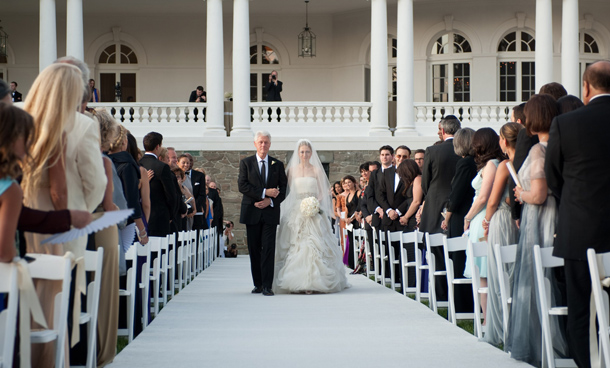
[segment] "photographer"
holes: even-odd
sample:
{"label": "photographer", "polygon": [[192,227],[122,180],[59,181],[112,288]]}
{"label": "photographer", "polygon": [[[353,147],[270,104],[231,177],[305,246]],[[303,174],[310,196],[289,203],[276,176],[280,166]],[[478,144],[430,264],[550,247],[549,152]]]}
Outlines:
{"label": "photographer", "polygon": [[[225,221],[224,223],[222,240],[221,249],[224,249],[224,252],[220,255],[223,257],[231,257],[237,256],[237,252],[236,245],[234,249],[233,246],[236,244],[232,244],[230,249],[226,249],[229,243],[230,245],[234,238],[233,229],[235,224],[231,221]],[[233,252],[236,254],[234,256],[230,254]]]}
{"label": "photographer", "polygon": [[195,102],[202,103],[207,101],[206,94],[203,87],[202,86],[198,86],[197,85],[196,90],[192,91],[190,96],[189,98],[189,102]]}
{"label": "photographer", "polygon": [[265,90],[267,93],[266,97],[266,101],[282,101],[281,94],[283,87],[283,83],[277,79],[277,71],[273,70],[269,77],[269,81],[265,86]]}

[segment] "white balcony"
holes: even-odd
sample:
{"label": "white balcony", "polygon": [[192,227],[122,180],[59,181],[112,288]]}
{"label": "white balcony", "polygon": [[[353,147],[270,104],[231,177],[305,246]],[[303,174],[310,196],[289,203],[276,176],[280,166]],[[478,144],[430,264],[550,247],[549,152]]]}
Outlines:
{"label": "white balcony", "polygon": [[[516,102],[429,103],[415,103],[413,115],[416,135],[406,137],[369,137],[371,124],[370,109],[373,104],[365,102],[256,102],[250,103],[251,113],[250,126],[253,132],[260,130],[267,130],[271,132],[275,142],[283,142],[278,149],[291,148],[290,144],[299,138],[306,137],[322,143],[325,149],[375,149],[383,142],[389,143],[403,141],[413,142],[418,147],[424,147],[437,140],[438,121],[444,116],[454,114],[462,121],[462,126],[477,129],[483,127],[491,127],[497,130],[510,119],[510,112]],[[143,136],[152,130],[163,134],[166,145],[174,145],[183,149],[229,149],[234,150],[245,149],[240,143],[250,141],[249,137],[231,137],[232,120],[231,103],[225,102],[225,118],[223,123],[227,132],[227,137],[207,137],[205,115],[207,104],[199,103],[148,102],[150,103],[89,103],[90,108],[104,107],[140,141]],[[388,130],[392,132],[396,129],[395,115],[392,111],[395,103],[390,102],[390,112]]]}

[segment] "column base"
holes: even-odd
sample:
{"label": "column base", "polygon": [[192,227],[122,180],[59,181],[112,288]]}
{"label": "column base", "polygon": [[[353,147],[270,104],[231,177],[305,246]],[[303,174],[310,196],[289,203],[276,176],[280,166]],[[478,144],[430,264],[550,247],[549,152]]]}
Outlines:
{"label": "column base", "polygon": [[224,128],[225,127],[219,128],[213,127],[211,128],[206,128],[204,131],[204,136],[224,137],[228,136],[227,135],[227,133]]}
{"label": "column base", "polygon": [[413,127],[409,127],[401,128],[399,127],[394,133],[395,136],[419,136],[419,134],[415,128]]}
{"label": "column base", "polygon": [[391,131],[389,129],[385,128],[371,128],[369,131],[369,136],[384,136],[391,137],[392,135]]}
{"label": "column base", "polygon": [[254,132],[250,129],[246,128],[237,128],[235,126],[231,132],[231,137],[252,137],[254,136]]}

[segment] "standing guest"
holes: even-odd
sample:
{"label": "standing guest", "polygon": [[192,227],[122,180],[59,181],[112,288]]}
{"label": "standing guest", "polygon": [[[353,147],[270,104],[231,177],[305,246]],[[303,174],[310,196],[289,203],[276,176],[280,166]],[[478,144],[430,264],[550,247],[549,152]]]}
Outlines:
{"label": "standing guest", "polygon": [[331,190],[333,209],[334,212],[332,217],[333,225],[333,229],[336,235],[339,240],[339,245],[343,247],[342,232],[341,221],[337,221],[337,219],[340,219],[341,199],[343,190],[340,181],[334,182]]}
{"label": "standing guest", "polygon": [[204,224],[203,217],[201,214],[205,209],[206,196],[205,185],[205,174],[193,169],[194,161],[193,156],[187,153],[183,154],[189,158],[190,164],[189,169],[185,173],[189,178],[191,182],[192,188],[192,193],[195,199],[195,203],[199,214],[195,215],[193,223],[193,228],[199,230],[204,230]]}
{"label": "standing guest", "polygon": [[353,230],[360,228],[360,221],[361,219],[358,213],[360,192],[357,188],[357,183],[355,177],[348,175],[342,179],[342,184],[345,196],[345,205],[342,209],[342,212],[345,212],[345,218],[340,219],[345,223],[345,227],[347,230],[347,237],[343,257],[344,264],[353,270],[355,267],[355,262],[353,248],[355,246],[354,241]]}
{"label": "standing guest", "polygon": [[16,90],[18,83],[14,81],[13,80],[10,84],[11,92],[11,96],[12,102],[21,102],[22,100],[22,94]]}
{"label": "standing guest", "polygon": [[15,235],[22,206],[23,193],[16,179],[22,173],[18,162],[23,161],[29,149],[30,138],[34,132],[34,125],[32,117],[24,111],[5,103],[0,103],[0,235],[0,262],[9,263],[18,255],[15,240]]}
{"label": "standing guest", "polygon": [[140,164],[146,169],[154,171],[154,175],[150,182],[151,212],[149,222],[149,235],[164,237],[170,233],[170,221],[177,212],[176,186],[172,180],[174,180],[169,166],[158,159],[158,155],[162,148],[162,144],[163,136],[156,132],[150,132],[144,138],[143,142],[145,150],[144,157],[140,160]]}
{"label": "standing guest", "polygon": [[[178,168],[180,168],[184,177],[181,182],[179,177],[178,181],[181,186],[182,187],[186,188],[193,198],[191,202],[186,203],[192,208],[192,212],[189,213],[184,221],[186,225],[185,230],[192,230],[193,228],[195,215],[199,210],[195,202],[195,198],[193,192],[193,185],[190,178],[186,173],[190,171],[191,166],[191,162],[189,158],[186,154],[181,154],[178,159]],[[184,195],[184,190],[182,190],[182,191]],[[173,172],[176,174],[176,171]]]}
{"label": "standing guest", "polygon": [[[278,80],[277,70],[273,70],[271,74],[269,75],[269,79],[264,88],[264,92],[266,93],[265,101],[277,102],[282,102],[281,94],[283,87],[283,83]],[[269,107],[267,111],[269,116],[269,121],[275,120],[279,121],[280,119],[281,109],[278,107],[276,111],[277,115],[277,120],[272,115],[272,109]]]}
{"label": "standing guest", "polygon": [[583,102],[577,97],[572,95],[567,95],[562,97],[557,100],[558,107],[558,111],[560,115],[580,108],[584,106]]}
{"label": "standing guest", "polygon": [[167,156],[168,164],[172,169],[176,167],[178,167],[178,157],[174,147],[167,147]]}
{"label": "standing guest", "polygon": [[[32,141],[31,164],[24,167],[23,187],[25,204],[35,209],[44,210],[78,209],[92,212],[102,200],[107,182],[99,146],[99,128],[96,122],[77,112],[83,101],[85,86],[82,73],[76,66],[61,63],[51,65],[41,72],[34,82],[23,108],[33,116],[36,129]],[[83,237],[62,245],[40,245],[45,236],[27,233],[27,251],[31,253],[43,253],[61,255],[70,250],[78,258],[83,257],[88,239]],[[53,298],[61,288],[61,282],[39,282],[37,287],[41,304],[45,306],[45,317],[52,326]],[[33,366],[44,367],[53,362],[54,348],[51,344],[38,344],[32,350]],[[76,293],[74,310],[80,311],[80,290]],[[79,339],[78,328],[73,330],[72,343],[77,343]],[[78,327],[78,322],[72,326]]]}
{"label": "standing guest", "polygon": [[140,205],[142,210],[144,226],[147,232],[148,230],[148,223],[150,216],[151,209],[150,196],[150,182],[149,174],[154,175],[154,171],[148,171],[138,163],[142,157],[141,151],[138,148],[136,139],[130,132],[127,135],[128,142],[126,150],[137,164],[140,171],[140,179],[138,187],[140,196]]}
{"label": "standing guest", "polygon": [[170,168],[171,170],[172,166],[170,164],[170,159],[167,148],[163,147],[162,147],[159,152],[158,157],[159,160],[164,163],[171,167]]}
{"label": "standing guest", "polygon": [[93,79],[89,79],[89,83],[90,97],[91,95],[89,102],[99,102],[99,98],[98,91],[95,87],[95,80]]}
{"label": "standing guest", "polygon": [[[210,176],[206,174],[206,188],[208,197],[212,203],[212,210],[214,210],[209,212],[214,214],[209,227],[215,227],[218,234],[222,234],[222,230],[224,217],[224,210],[223,206],[222,201],[217,190],[209,187],[209,184],[212,180]],[[219,236],[217,236],[217,241],[216,246],[217,252],[217,256],[219,256],[221,251],[220,246]]]}
{"label": "standing guest", "polygon": [[[551,95],[542,94],[531,96],[525,107],[527,133],[538,135],[540,142],[532,147],[518,174],[521,186],[514,189],[516,200],[523,204],[519,241],[514,269],[513,286],[513,294],[507,342],[507,349],[515,359],[524,361],[535,366],[540,366],[542,361],[541,328],[536,292],[533,261],[533,246],[548,247],[553,246],[557,217],[556,201],[549,189],[544,170],[546,148],[549,140],[549,131],[553,118],[558,114],[556,101]],[[558,319],[551,319],[551,329],[554,349],[562,356],[568,356],[564,330],[558,325]],[[555,300],[559,297],[555,279],[551,277],[551,305],[556,305]],[[549,271],[547,277],[552,275]],[[584,240],[580,237],[579,242]]]}
{"label": "standing guest", "polygon": [[180,198],[182,203],[186,204],[188,209],[187,212],[187,216],[180,219],[180,223],[178,227],[180,231],[187,231],[189,225],[187,221],[192,214],[194,214],[195,209],[194,207],[194,198],[190,190],[184,185],[186,177],[183,170],[178,167],[174,167],[172,171],[176,177],[181,193]]}
{"label": "standing guest", "polygon": [[524,102],[512,108],[510,121],[513,122],[518,123],[524,126],[525,125],[525,121],[524,108],[526,103]]}
{"label": "standing guest", "polygon": [[424,159],[425,155],[425,151],[422,149],[418,149],[414,151],[414,160],[418,165],[420,168],[420,170],[423,170]]}
{"label": "standing guest", "polygon": [[[487,202],[491,193],[498,165],[504,158],[499,142],[498,136],[492,128],[481,128],[475,132],[472,141],[472,145],[477,166],[478,174],[472,181],[472,186],[475,190],[475,195],[472,205],[464,218],[464,232],[469,231],[468,236],[471,242],[474,243],[485,240],[484,236],[483,219],[485,218]],[[487,287],[487,257],[476,257],[474,264],[479,268],[480,283],[481,287]],[[486,294],[482,294],[480,299],[484,318],[483,325],[485,325],[485,319],[487,307],[487,298]],[[467,254],[464,276],[468,278],[472,278],[473,272]]]}
{"label": "standing guest", "polygon": [[[444,220],[441,225],[442,229],[446,232],[448,237],[458,237],[463,235],[464,231],[464,218],[470,209],[474,197],[475,191],[472,185],[472,180],[477,176],[477,166],[475,162],[472,141],[475,131],[470,128],[463,128],[458,130],[453,139],[453,145],[455,154],[461,157],[456,165],[455,174],[451,182],[451,190]],[[474,303],[472,295],[472,288],[468,285],[454,285],[454,303],[457,313],[472,313],[474,309]],[[462,278],[466,264],[466,251],[456,251],[449,254],[454,266],[454,278]]]}
{"label": "standing guest", "polygon": [[539,91],[539,94],[546,94],[550,95],[556,100],[557,100],[567,95],[567,92],[563,85],[559,83],[555,82],[551,82],[542,86]]}
{"label": "standing guest", "polygon": [[[425,203],[421,214],[420,231],[432,234],[442,232],[441,225],[442,221],[441,214],[451,191],[451,182],[456,170],[456,165],[460,158],[454,151],[453,142],[453,137],[461,126],[460,121],[453,115],[447,115],[439,122],[438,133],[443,142],[437,145],[430,146],[426,150],[424,160],[424,168],[422,172],[422,188],[425,198]],[[436,276],[436,295],[438,301],[447,301],[447,284],[444,276]],[[441,247],[432,247],[435,257],[437,270],[444,270],[444,255]]]}
{"label": "standing guest", "polygon": [[246,225],[248,245],[254,288],[251,293],[261,293],[266,296],[273,296],[272,285],[274,277],[275,239],[280,217],[280,204],[285,198],[287,186],[287,179],[282,162],[268,155],[271,142],[271,137],[268,132],[260,131],[255,134],[254,141],[257,153],[241,160],[238,181],[239,190],[243,195],[241,207],[240,222]]}
{"label": "standing guest", "polygon": [[11,91],[9,86],[7,83],[0,79],[0,102],[3,102],[7,104],[12,104],[12,100]]}
{"label": "standing guest", "polygon": [[371,173],[367,190],[368,191],[365,196],[367,201],[368,212],[372,214],[370,221],[366,221],[378,231],[381,229],[381,221],[384,215],[382,208],[379,204],[377,187],[378,189],[384,171],[392,166],[392,163],[394,159],[394,149],[388,145],[384,145],[379,150],[379,156],[381,165]]}
{"label": "standing guest", "polygon": [[400,224],[404,227],[403,231],[408,232],[415,231],[416,227],[415,215],[423,200],[423,193],[421,187],[421,172],[417,163],[413,160],[405,160],[397,167],[396,172],[401,181],[403,189],[402,195],[406,197],[406,213],[400,217]]}
{"label": "standing guest", "polygon": [[202,103],[207,101],[206,93],[204,90],[203,86],[197,86],[195,90],[191,92],[188,103],[189,102],[193,102]]}
{"label": "standing guest", "polygon": [[[510,176],[507,166],[514,157],[516,140],[519,132],[524,126],[518,123],[511,122],[501,126],[499,143],[503,153],[509,157],[501,162],[497,169],[491,194],[487,203],[487,209],[483,222],[484,234],[487,238],[490,246],[488,250],[487,265],[488,279],[487,277],[488,291],[487,296],[488,300],[486,318],[487,331],[484,336],[484,340],[489,343],[498,346],[504,339],[502,310],[503,306],[501,301],[500,288],[498,282],[498,273],[495,258],[495,245],[505,246],[517,243],[519,238],[519,232],[510,215],[508,181]],[[504,269],[508,271],[509,277],[512,281],[512,273],[513,269],[512,265],[504,265]]]}
{"label": "standing guest", "polygon": [[591,365],[588,345],[597,343],[589,340],[589,301],[591,297],[591,284],[586,254],[587,248],[593,248],[597,253],[610,252],[610,244],[606,241],[607,231],[602,224],[602,220],[610,209],[610,198],[607,194],[610,183],[610,172],[605,169],[610,159],[610,153],[605,142],[608,119],[610,115],[610,61],[600,61],[588,66],[584,74],[582,94],[585,107],[555,118],[550,128],[545,167],[548,185],[554,195],[561,199],[559,210],[559,220],[555,242],[554,255],[565,259],[565,266],[568,312],[567,326],[569,350],[579,367],[587,367]]}

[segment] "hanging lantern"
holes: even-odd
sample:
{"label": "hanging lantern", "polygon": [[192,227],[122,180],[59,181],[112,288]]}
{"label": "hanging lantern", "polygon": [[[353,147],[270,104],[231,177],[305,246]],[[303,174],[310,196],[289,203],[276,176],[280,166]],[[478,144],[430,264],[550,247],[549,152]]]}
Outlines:
{"label": "hanging lantern", "polygon": [[299,50],[299,57],[316,57],[316,36],[310,29],[308,25],[308,6],[309,0],[305,0],[306,8],[306,24],[303,31],[299,34],[298,38]]}
{"label": "hanging lantern", "polygon": [[0,25],[0,57],[7,57],[7,46],[8,34],[4,31],[2,27]]}

